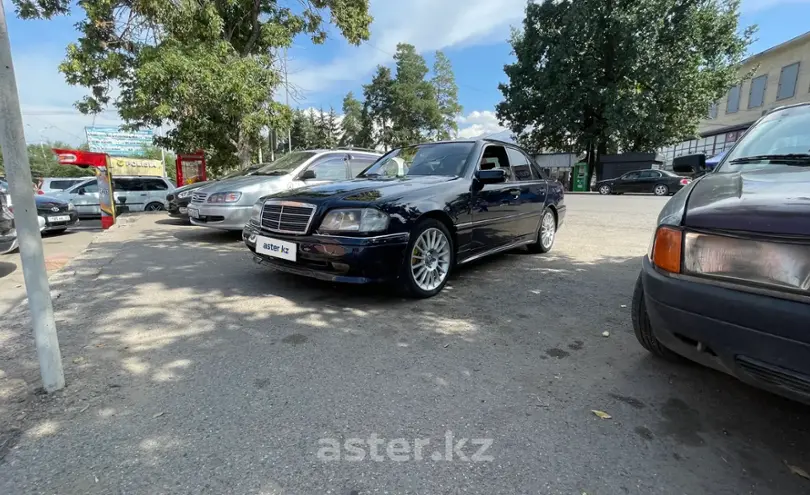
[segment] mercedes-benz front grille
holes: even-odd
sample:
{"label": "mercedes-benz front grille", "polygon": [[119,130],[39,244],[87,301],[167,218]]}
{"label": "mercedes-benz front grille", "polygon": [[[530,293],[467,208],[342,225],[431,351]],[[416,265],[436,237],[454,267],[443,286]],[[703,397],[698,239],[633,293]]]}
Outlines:
{"label": "mercedes-benz front grille", "polygon": [[305,234],[307,233],[315,211],[315,206],[310,204],[287,201],[270,201],[265,202],[262,213],[261,224],[263,228],[274,232],[292,234]]}
{"label": "mercedes-benz front grille", "polygon": [[192,203],[201,203],[205,202],[206,198],[207,198],[208,194],[199,192],[195,192],[192,196]]}

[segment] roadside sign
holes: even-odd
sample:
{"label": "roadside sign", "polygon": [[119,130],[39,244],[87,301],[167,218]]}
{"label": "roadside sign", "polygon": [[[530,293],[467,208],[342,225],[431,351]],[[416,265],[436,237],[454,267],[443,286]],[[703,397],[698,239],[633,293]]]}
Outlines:
{"label": "roadside sign", "polygon": [[110,159],[110,171],[113,176],[125,176],[129,175],[136,176],[148,176],[165,177],[165,165],[161,160],[153,159],[145,159],[122,157],[114,157]]}
{"label": "roadside sign", "polygon": [[127,131],[115,126],[95,126],[91,127],[85,127],[85,131],[90,151],[104,153],[114,157],[120,157],[139,156],[143,154],[145,148],[153,144],[153,130],[147,129],[136,131]]}

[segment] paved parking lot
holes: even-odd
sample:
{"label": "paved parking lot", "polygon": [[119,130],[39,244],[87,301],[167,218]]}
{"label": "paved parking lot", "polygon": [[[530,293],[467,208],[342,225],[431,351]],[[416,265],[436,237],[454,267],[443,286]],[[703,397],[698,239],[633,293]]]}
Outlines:
{"label": "paved parking lot", "polygon": [[[631,332],[629,308],[633,285],[663,199],[653,197],[569,195],[569,215],[550,256],[517,251],[460,269],[442,294],[430,300],[405,300],[381,288],[341,286],[284,275],[254,264],[236,236],[146,216],[131,225],[105,234],[73,267],[77,276],[56,285],[63,295],[55,303],[69,388],[49,398],[25,392],[24,381],[36,381],[36,365],[23,316],[3,320],[0,392],[0,414],[7,428],[0,493],[166,493],[369,494],[374,493],[577,494],[808,494],[810,482],[791,471],[788,465],[810,471],[810,408],[752,389],[712,370],[660,362],[643,352]],[[364,449],[364,458],[344,446],[348,438],[383,446]],[[415,459],[416,440],[423,442],[422,459]],[[471,457],[488,442],[483,461]],[[591,410],[608,412],[613,419],[599,419]],[[323,449],[336,444],[341,448],[330,456]]]}

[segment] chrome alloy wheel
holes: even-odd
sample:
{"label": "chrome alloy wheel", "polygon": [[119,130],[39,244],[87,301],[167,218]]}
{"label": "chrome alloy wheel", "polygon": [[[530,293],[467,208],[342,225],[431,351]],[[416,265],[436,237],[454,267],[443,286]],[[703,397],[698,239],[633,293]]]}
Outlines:
{"label": "chrome alloy wheel", "polygon": [[446,236],[441,230],[434,228],[428,228],[423,232],[415,243],[411,255],[411,270],[414,281],[419,288],[425,291],[432,291],[441,285],[449,274],[451,256],[450,245]]}
{"label": "chrome alloy wheel", "polygon": [[554,214],[550,211],[546,211],[542,219],[541,236],[540,242],[545,249],[549,249],[553,244],[556,231],[556,224]]}

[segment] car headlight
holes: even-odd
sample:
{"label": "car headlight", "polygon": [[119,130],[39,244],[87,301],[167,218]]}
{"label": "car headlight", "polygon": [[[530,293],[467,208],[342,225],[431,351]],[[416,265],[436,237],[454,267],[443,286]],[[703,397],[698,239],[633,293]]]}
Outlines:
{"label": "car headlight", "polygon": [[250,220],[257,223],[257,224],[261,224],[261,213],[262,215],[264,201],[262,200],[256,202],[253,206],[251,214]]}
{"label": "car headlight", "polygon": [[69,202],[68,205],[68,210],[70,211],[75,210],[75,205],[71,202]]}
{"label": "car headlight", "polygon": [[241,198],[242,194],[241,192],[221,192],[212,194],[208,197],[207,202],[212,203],[232,203],[237,202]]}
{"label": "car headlight", "polygon": [[772,286],[791,290],[810,291],[810,259],[806,246],[797,244],[781,243],[691,232],[687,232],[684,236],[683,273],[705,276],[714,278]]}
{"label": "car headlight", "polygon": [[183,191],[177,194],[177,198],[185,198],[190,197],[193,193],[194,192],[190,190],[188,191]]}
{"label": "car headlight", "polygon": [[328,212],[320,225],[319,231],[330,232],[375,232],[387,230],[389,219],[388,215],[374,208],[353,208],[351,209],[338,209]]}

